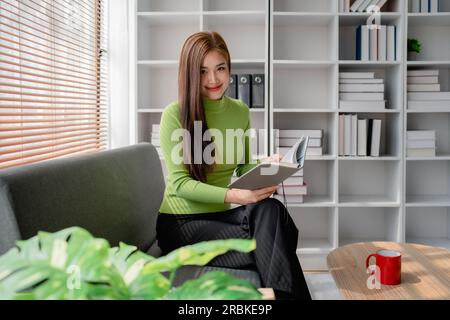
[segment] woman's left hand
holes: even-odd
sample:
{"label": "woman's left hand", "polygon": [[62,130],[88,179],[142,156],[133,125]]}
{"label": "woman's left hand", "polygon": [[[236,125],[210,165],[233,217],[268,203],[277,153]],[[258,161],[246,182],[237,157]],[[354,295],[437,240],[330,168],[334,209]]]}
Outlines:
{"label": "woman's left hand", "polygon": [[270,157],[262,159],[261,162],[263,163],[280,162],[283,157],[283,155],[279,154],[274,154],[270,156]]}

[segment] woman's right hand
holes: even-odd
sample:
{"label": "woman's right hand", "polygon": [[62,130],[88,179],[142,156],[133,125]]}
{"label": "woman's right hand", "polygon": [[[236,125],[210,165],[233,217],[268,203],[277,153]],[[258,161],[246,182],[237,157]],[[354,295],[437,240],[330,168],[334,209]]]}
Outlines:
{"label": "woman's right hand", "polygon": [[267,198],[271,195],[277,190],[278,186],[270,186],[272,187],[267,187],[255,190],[237,189],[229,189],[226,194],[225,199],[225,203],[231,203],[245,205],[255,203]]}

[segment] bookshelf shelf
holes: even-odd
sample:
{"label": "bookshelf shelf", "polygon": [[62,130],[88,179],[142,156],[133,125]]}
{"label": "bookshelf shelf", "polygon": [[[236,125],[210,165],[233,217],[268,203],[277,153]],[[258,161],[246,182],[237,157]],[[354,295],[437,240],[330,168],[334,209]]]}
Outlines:
{"label": "bookshelf shelf", "polygon": [[313,112],[320,113],[333,113],[337,111],[334,109],[325,109],[315,108],[317,109],[311,108],[278,108],[278,107],[273,109],[273,112],[276,113],[309,113]]}
{"label": "bookshelf shelf", "polygon": [[442,207],[446,207],[450,206],[450,195],[408,195],[406,199],[406,207],[435,207],[433,206]]}
{"label": "bookshelf shelf", "polygon": [[415,27],[432,26],[450,26],[450,13],[446,12],[447,13],[440,12],[442,13],[408,13],[408,24]]}
{"label": "bookshelf shelf", "polygon": [[274,66],[281,67],[279,68],[284,67],[289,68],[295,66],[299,66],[299,67],[303,66],[318,67],[329,67],[335,65],[336,62],[323,60],[324,61],[314,60],[274,60],[273,62]]}
{"label": "bookshelf shelf", "polygon": [[401,65],[401,61],[370,61],[350,60],[339,60],[339,65],[342,66],[348,66],[356,68],[367,68],[365,67],[382,68],[392,66],[397,66]]}
{"label": "bookshelf shelf", "polygon": [[435,247],[446,248],[447,250],[450,246],[450,238],[440,237],[442,238],[426,237],[421,237],[423,238],[415,237],[407,237],[406,239],[408,243],[414,243],[427,245]]}
{"label": "bookshelf shelf", "polygon": [[387,113],[396,114],[401,113],[401,110],[389,109],[377,110],[377,109],[357,108],[340,108],[337,110],[341,113]]}
{"label": "bookshelf shelf", "polygon": [[400,207],[400,202],[391,199],[389,195],[340,195],[338,206],[341,207]]}
{"label": "bookshelf shelf", "polygon": [[304,198],[304,203],[289,203],[288,206],[290,208],[296,208],[315,207],[334,207],[337,203],[333,201],[331,196],[319,196],[309,195],[305,197]]}
{"label": "bookshelf shelf", "polygon": [[[363,241],[403,241],[450,246],[450,227],[450,109],[433,108],[407,109],[407,69],[440,69],[441,92],[450,90],[450,1],[444,1],[441,13],[409,13],[408,1],[390,0],[381,13],[381,23],[397,27],[397,59],[393,61],[355,61],[355,28],[368,20],[369,13],[338,13],[338,1],[332,0],[131,0],[130,4],[135,13],[136,45],[131,48],[136,77],[135,120],[132,125],[136,133],[135,142],[150,141],[151,124],[158,124],[165,106],[176,99],[178,56],[185,38],[192,33],[204,30],[215,30],[223,35],[230,49],[233,73],[265,73],[265,109],[250,109],[252,127],[266,130],[263,155],[276,152],[272,129],[323,129],[324,156],[307,156],[304,172],[308,190],[303,203],[289,203],[288,208],[300,231],[297,253],[305,270],[326,269],[326,255],[336,246]],[[382,119],[381,157],[338,157],[339,131],[339,115],[343,113],[352,113],[364,118]],[[341,71],[354,72],[375,72],[375,78],[384,78],[386,109],[339,108],[339,75]],[[437,157],[406,157],[406,130],[436,130]],[[406,38],[421,38],[423,50],[416,61],[407,61]]]}
{"label": "bookshelf shelf", "polygon": [[383,156],[378,157],[364,156],[356,156],[358,157],[352,156],[340,156],[339,155],[338,160],[343,161],[397,161],[401,160],[401,157]]}
{"label": "bookshelf shelf", "polygon": [[[370,23],[374,23],[367,19],[372,15],[364,12],[362,13],[339,13],[339,22],[340,26],[354,26],[364,24],[368,21]],[[393,24],[397,22],[397,21],[401,19],[401,14],[393,12],[384,12],[386,13],[380,12],[380,20],[381,24]]]}
{"label": "bookshelf shelf", "polygon": [[445,155],[443,154],[439,155],[439,154],[433,157],[406,157],[406,160],[409,161],[431,161],[436,160],[434,161],[446,160],[450,160],[450,155],[446,154]]}
{"label": "bookshelf shelf", "polygon": [[317,238],[315,239],[301,239],[302,247],[301,246],[298,250],[297,248],[297,254],[328,254],[332,249],[333,251],[334,247],[330,241],[328,239],[324,238]]}

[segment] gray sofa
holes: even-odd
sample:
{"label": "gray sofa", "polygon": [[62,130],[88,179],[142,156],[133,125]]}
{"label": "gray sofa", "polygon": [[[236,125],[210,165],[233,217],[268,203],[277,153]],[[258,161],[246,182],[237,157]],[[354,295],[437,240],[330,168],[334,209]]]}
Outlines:
{"label": "gray sofa", "polygon": [[[91,232],[94,236],[107,239],[113,247],[121,241],[136,246],[141,250],[155,256],[161,255],[156,240],[156,221],[164,190],[164,180],[160,161],[155,147],[146,142],[135,145],[78,157],[54,160],[0,171],[0,255],[13,246],[16,240],[30,238],[40,230],[52,232],[72,226],[80,226]],[[195,278],[207,271],[218,270],[219,268],[190,266],[179,269],[174,284],[178,285],[188,279]],[[219,269],[250,281],[260,288],[260,278],[255,270]]]}

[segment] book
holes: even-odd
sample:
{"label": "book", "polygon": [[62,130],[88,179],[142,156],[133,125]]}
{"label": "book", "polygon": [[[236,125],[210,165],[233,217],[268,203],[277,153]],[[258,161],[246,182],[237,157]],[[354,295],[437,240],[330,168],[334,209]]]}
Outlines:
{"label": "book", "polygon": [[378,31],[378,60],[381,61],[386,61],[387,59],[387,26],[385,25],[381,25],[379,30]]}
{"label": "book", "polygon": [[351,12],[356,12],[360,6],[361,6],[364,1],[365,3],[365,0],[355,0],[351,6],[350,9]]}
{"label": "book", "polygon": [[[283,182],[284,188],[284,194],[287,195],[306,195],[307,193],[307,186],[306,184],[298,185],[285,185]],[[277,194],[283,194],[283,186],[279,186],[277,189]]]}
{"label": "book", "polygon": [[372,1],[373,0],[364,0],[357,9],[358,12],[362,12],[366,11],[367,8]]}
{"label": "book", "polygon": [[379,0],[376,5],[379,9],[381,12],[381,10],[385,4],[386,4],[388,0]]}
{"label": "book", "polygon": [[378,59],[378,38],[379,30],[375,28],[369,30],[369,60],[372,61],[377,61]]}
{"label": "book", "polygon": [[240,74],[239,76],[238,74],[237,91],[238,99],[242,101],[249,107],[251,106],[251,89],[252,75],[250,74]]}
{"label": "book", "polygon": [[410,77],[430,76],[439,76],[439,70],[437,69],[429,69],[427,70],[408,70],[407,72],[407,76]]}
{"label": "book", "polygon": [[307,136],[302,136],[298,141],[283,157],[280,162],[263,162],[257,165],[253,168],[228,185],[229,188],[234,188],[254,190],[266,187],[274,186],[279,184],[298,171],[303,168],[307,150],[309,137]]}
{"label": "book", "polygon": [[414,149],[408,148],[407,151],[407,157],[432,157],[436,156],[436,149],[434,148],[430,148]]}
{"label": "book", "polygon": [[427,93],[421,92],[411,92],[407,94],[407,96],[409,101],[416,100],[424,101],[437,100],[450,100],[450,92],[425,92]]}
{"label": "book", "polygon": [[342,0],[339,0],[338,4],[339,12],[345,12],[345,6],[344,2],[346,1]]}
{"label": "book", "polygon": [[375,73],[373,72],[339,72],[339,78],[342,79],[374,79],[375,75]]}
{"label": "book", "polygon": [[437,84],[439,83],[438,76],[426,76],[418,77],[408,76],[407,79],[407,83],[410,84]]}
{"label": "book", "polygon": [[440,108],[444,111],[450,109],[450,100],[432,100],[428,101],[422,100],[418,100],[420,101],[408,101],[408,109],[415,109],[415,110],[423,108],[432,108],[437,109],[435,108]]}
{"label": "book", "polygon": [[358,156],[367,156],[367,119],[358,119],[358,136],[357,140],[358,144],[357,153]]}
{"label": "book", "polygon": [[408,92],[439,92],[440,90],[440,84],[408,84],[407,87]]}
{"label": "book", "polygon": [[287,203],[302,203],[304,202],[303,197],[303,195],[285,195],[283,198],[283,195],[275,194],[272,196],[276,199],[277,199],[282,202],[284,201],[284,197],[286,199]]}
{"label": "book", "polygon": [[344,11],[342,12],[350,12],[350,0],[344,0]]}
{"label": "book", "polygon": [[376,157],[380,156],[380,152],[381,134],[381,120],[377,119],[375,119],[374,118],[372,127],[371,146],[371,151],[370,156],[372,156]]}
{"label": "book", "polygon": [[356,50],[355,55],[355,59],[358,60],[365,61],[369,61],[369,47],[370,49],[369,40],[369,30],[368,26],[362,25],[363,26],[358,26],[356,30],[356,43],[355,48]]}
{"label": "book", "polygon": [[284,138],[295,138],[299,139],[303,136],[307,136],[310,138],[308,139],[315,138],[322,138],[323,133],[321,129],[315,130],[285,129],[275,129],[275,137]]}
{"label": "book", "polygon": [[420,9],[421,5],[420,0],[412,0],[411,9],[410,13],[419,13],[420,11]]}
{"label": "book", "polygon": [[340,84],[339,87],[339,91],[342,92],[384,92],[384,84]]}
{"label": "book", "polygon": [[369,12],[378,12],[380,11],[380,7],[378,6],[379,0],[371,0],[367,5],[364,11]]}
{"label": "book", "polygon": [[344,121],[345,116],[344,114],[340,114],[339,117],[339,143],[338,154],[339,156],[343,156],[344,154]]}
{"label": "book", "polygon": [[367,132],[367,150],[366,152],[367,156],[370,156],[371,152],[372,131],[373,125],[373,119],[368,119]]}
{"label": "book", "polygon": [[432,13],[437,13],[439,10],[439,0],[429,0],[429,12]]}
{"label": "book", "polygon": [[[276,146],[285,147],[290,147],[294,145],[297,142],[298,138],[279,138],[278,141],[275,141]],[[322,139],[318,138],[309,138],[308,146],[311,147],[321,147],[322,145]]]}
{"label": "book", "polygon": [[434,139],[422,139],[418,140],[412,139],[408,139],[407,142],[407,148],[410,149],[414,149],[431,148],[435,148],[436,146],[436,140]]}
{"label": "book", "polygon": [[350,156],[351,154],[351,127],[352,115],[350,114],[345,114],[344,117],[344,155],[346,156]]}
{"label": "book", "polygon": [[346,79],[340,78],[339,81],[340,84],[381,84],[385,81],[382,79]]}
{"label": "book", "polygon": [[355,101],[353,100],[364,101],[377,101],[384,100],[384,94],[381,92],[375,92],[377,93],[369,92],[350,92],[346,93],[340,93],[339,95],[339,99],[342,100],[348,100]]}
{"label": "book", "polygon": [[308,149],[306,153],[307,156],[322,156],[323,154],[323,147],[308,147]]}
{"label": "book", "polygon": [[357,128],[358,122],[357,116],[355,113],[353,116],[352,114],[351,125],[351,156],[356,156],[357,154],[357,150],[358,144],[357,140],[358,134]]}
{"label": "book", "polygon": [[429,0],[423,0],[419,1],[421,2],[421,7],[420,9],[422,13],[430,12],[429,11]]}
{"label": "book", "polygon": [[411,130],[407,131],[407,139],[436,139],[436,131],[434,130]]}
{"label": "book", "polygon": [[349,100],[340,100],[339,103],[339,108],[343,109],[362,108],[371,109],[375,109],[380,110],[385,109],[386,102],[385,100],[377,101],[365,101],[353,100],[355,101]]}
{"label": "book", "polygon": [[285,186],[294,185],[303,185],[304,183],[304,177],[302,176],[292,176],[283,181],[283,183]]}
{"label": "book", "polygon": [[386,57],[387,61],[396,61],[397,57],[396,40],[397,40],[396,31],[396,26],[387,26],[386,45]]}

